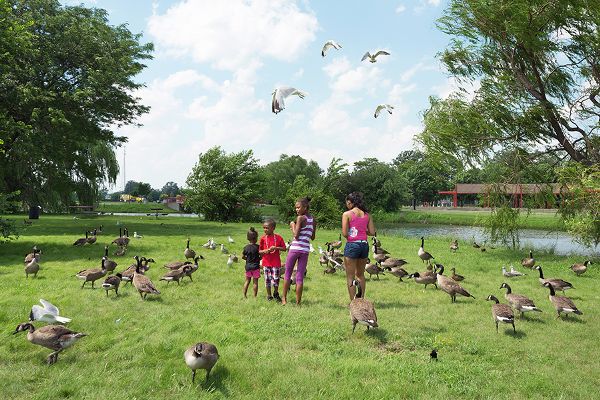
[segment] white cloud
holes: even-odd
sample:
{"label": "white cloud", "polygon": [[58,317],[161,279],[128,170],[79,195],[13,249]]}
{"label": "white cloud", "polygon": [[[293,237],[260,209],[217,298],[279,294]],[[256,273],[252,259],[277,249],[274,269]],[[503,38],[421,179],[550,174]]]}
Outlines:
{"label": "white cloud", "polygon": [[332,61],[324,67],[323,66],[323,71],[331,78],[335,77],[347,71],[351,68],[351,64],[349,60],[345,57],[340,57],[332,59]]}
{"label": "white cloud", "polygon": [[148,32],[157,46],[158,50],[172,56],[191,55],[194,60],[202,63],[207,62],[220,69],[234,70],[245,65],[250,61],[268,57],[283,61],[294,61],[314,38],[318,25],[315,15],[309,12],[301,11],[295,1],[275,0],[231,0],[218,2],[209,0],[184,0],[171,7],[162,16],[155,12],[150,18],[148,24]]}
{"label": "white cloud", "polygon": [[400,6],[399,4],[395,10],[396,13],[398,14],[402,13],[406,10],[406,6],[402,4],[400,4]]}
{"label": "white cloud", "polygon": [[293,79],[298,79],[304,76],[304,70],[305,69],[301,68],[295,72],[293,76]]}
{"label": "white cloud", "polygon": [[439,6],[441,2],[441,0],[427,0],[427,4],[431,5],[435,7]]}

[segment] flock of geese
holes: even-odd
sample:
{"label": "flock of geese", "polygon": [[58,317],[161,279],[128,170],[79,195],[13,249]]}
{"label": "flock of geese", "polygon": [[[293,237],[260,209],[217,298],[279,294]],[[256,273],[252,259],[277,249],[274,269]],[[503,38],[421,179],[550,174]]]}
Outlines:
{"label": "flock of geese", "polygon": [[[402,281],[403,277],[425,286],[432,285],[449,295],[453,304],[458,296],[474,298],[461,284],[466,278],[456,273],[453,267],[451,276],[444,275],[445,266],[434,262],[435,257],[425,249],[425,239],[421,236],[421,244],[416,254],[427,266],[425,271],[408,273],[404,267],[408,262],[404,259],[392,257],[381,245],[380,241],[375,235],[372,239],[372,254],[375,262],[367,264],[366,271],[371,276],[389,273]],[[40,298],[40,305],[33,305],[30,312],[29,321],[18,325],[13,333],[26,332],[29,342],[54,350],[47,358],[48,365],[55,363],[60,352],[72,345],[87,334],[70,330],[64,326],[72,320],[60,315],[59,309],[48,301]],[[108,258],[109,246],[105,245],[99,268],[83,269],[74,275],[82,281],[82,289],[89,281],[93,289],[96,281],[103,278],[102,287],[108,296],[111,290],[119,297],[119,286],[130,284],[137,290],[142,300],[148,295],[158,295],[162,294],[146,274],[155,259],[134,255],[135,262],[119,273],[114,273],[118,263]],[[499,323],[511,324],[516,334],[514,312],[519,311],[522,317],[526,312],[542,312],[526,295],[512,293],[511,287],[505,282],[499,287],[506,290],[505,297],[508,304],[502,304],[496,296],[490,294],[485,300],[493,302],[491,309],[497,332]],[[543,272],[530,251],[529,256],[521,260],[522,267],[538,271],[540,284],[549,290],[549,298],[557,313],[557,319],[562,314],[583,314],[570,298],[556,294],[573,288],[572,284],[560,278],[545,278]],[[216,345],[205,342],[199,342],[184,351],[184,360],[192,372],[192,382],[198,369],[206,370],[206,380],[219,357]],[[191,249],[189,238],[183,251],[184,261],[174,261],[163,265],[167,271],[159,280],[178,283],[187,276],[193,282],[192,276],[198,269],[198,261],[205,258]],[[358,324],[365,325],[368,329],[379,327],[374,303],[364,298],[359,282],[355,279],[351,284],[357,287],[356,295],[349,305],[353,334]],[[324,274],[332,274],[339,270],[344,270],[343,256],[340,250],[342,244],[341,235],[338,240],[325,243],[327,251],[319,246],[319,263],[325,267]],[[34,245],[32,252],[26,255],[24,260],[26,280],[31,275],[36,276],[40,269],[41,249]],[[119,236],[110,243],[117,246],[116,255],[124,255],[130,242],[127,228],[119,230]],[[220,247],[221,253],[229,256],[226,265],[230,266],[239,259],[222,244],[216,243],[212,237],[202,246],[206,249],[215,250]],[[86,233],[85,238],[79,238],[72,245],[79,246],[96,243],[96,236],[103,231],[101,226]],[[578,276],[586,272],[591,262],[588,260],[582,263],[573,264],[570,268]],[[511,265],[509,271],[502,265],[502,275],[509,279],[527,275],[516,270]],[[450,251],[455,252],[459,249],[458,241],[454,240],[450,245]],[[36,321],[51,324],[36,329],[32,323]],[[230,235],[227,242],[234,243]],[[473,241],[473,247],[481,248]]]}
{"label": "flock of geese", "polygon": [[[285,99],[291,96],[297,96],[302,99],[306,96],[306,93],[298,89],[287,86],[280,86],[275,89],[272,94],[272,113],[277,114],[285,108]],[[381,56],[387,56],[391,54],[384,50],[377,50],[372,53],[368,51],[362,56],[361,61],[367,60],[371,63],[377,62],[377,58]],[[339,50],[343,48],[339,43],[333,40],[328,40],[323,46],[321,53],[322,57],[325,57],[327,52],[331,49]],[[375,108],[374,117],[377,118],[382,111],[386,111],[390,114],[392,114],[393,106],[389,104],[380,104]]]}

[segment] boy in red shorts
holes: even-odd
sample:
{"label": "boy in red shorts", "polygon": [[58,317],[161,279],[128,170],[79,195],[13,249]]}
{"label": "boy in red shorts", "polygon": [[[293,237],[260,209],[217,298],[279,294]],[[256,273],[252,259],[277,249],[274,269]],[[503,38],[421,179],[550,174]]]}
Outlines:
{"label": "boy in red shorts", "polygon": [[[267,219],[263,224],[264,235],[260,238],[259,247],[259,253],[262,257],[262,263],[267,294],[267,300],[271,301],[274,297],[279,303],[282,300],[278,292],[278,286],[279,286],[281,262],[280,257],[280,251],[286,251],[286,245],[282,237],[274,232],[277,223],[272,219]],[[271,286],[273,286],[273,296],[271,290]]]}

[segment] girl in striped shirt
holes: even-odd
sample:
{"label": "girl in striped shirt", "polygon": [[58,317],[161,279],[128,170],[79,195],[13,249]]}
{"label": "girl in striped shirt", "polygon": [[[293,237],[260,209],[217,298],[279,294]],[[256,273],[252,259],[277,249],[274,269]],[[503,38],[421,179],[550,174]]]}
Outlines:
{"label": "girl in striped shirt", "polygon": [[293,240],[290,246],[285,265],[284,285],[282,303],[284,306],[287,302],[287,294],[289,290],[291,277],[295,265],[297,262],[296,271],[296,304],[300,305],[302,296],[303,286],[303,280],[306,270],[310,248],[309,240],[315,240],[316,226],[316,222],[313,216],[308,213],[310,200],[309,196],[298,200],[295,204],[295,209],[298,216],[296,220],[289,223],[293,234]]}

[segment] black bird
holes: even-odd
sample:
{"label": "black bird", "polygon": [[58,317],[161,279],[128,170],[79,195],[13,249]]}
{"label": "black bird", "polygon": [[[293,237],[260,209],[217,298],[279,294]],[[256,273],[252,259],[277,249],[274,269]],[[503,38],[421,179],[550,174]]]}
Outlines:
{"label": "black bird", "polygon": [[437,353],[436,349],[433,349],[430,354],[430,359],[433,361],[438,361],[437,354]]}

